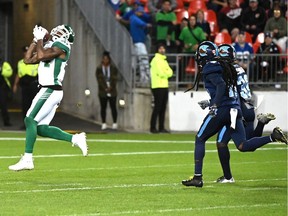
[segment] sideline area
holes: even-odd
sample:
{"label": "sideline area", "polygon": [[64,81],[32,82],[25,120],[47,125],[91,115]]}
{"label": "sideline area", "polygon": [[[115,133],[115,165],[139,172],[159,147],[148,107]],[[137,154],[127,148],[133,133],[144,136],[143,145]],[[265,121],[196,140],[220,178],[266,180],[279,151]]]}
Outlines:
{"label": "sideline area", "polygon": [[[109,132],[113,131],[109,129],[104,131],[101,130],[101,125],[81,119],[63,112],[61,111],[57,111],[54,118],[51,123],[51,125],[59,127],[64,130],[72,133],[83,132],[81,131],[88,133],[102,133]],[[12,126],[7,127],[3,126],[2,119],[0,125],[0,130],[7,131],[21,131],[25,132],[24,123],[22,118],[22,114],[20,109],[9,109],[10,119]]]}

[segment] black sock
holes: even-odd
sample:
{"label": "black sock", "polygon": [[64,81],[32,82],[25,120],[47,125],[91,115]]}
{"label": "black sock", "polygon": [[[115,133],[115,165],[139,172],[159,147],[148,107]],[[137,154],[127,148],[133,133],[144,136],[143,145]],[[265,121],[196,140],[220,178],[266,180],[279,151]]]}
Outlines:
{"label": "black sock", "polygon": [[218,146],[218,154],[222,169],[223,170],[224,176],[227,179],[231,179],[232,177],[230,165],[230,153],[227,145],[220,146]]}

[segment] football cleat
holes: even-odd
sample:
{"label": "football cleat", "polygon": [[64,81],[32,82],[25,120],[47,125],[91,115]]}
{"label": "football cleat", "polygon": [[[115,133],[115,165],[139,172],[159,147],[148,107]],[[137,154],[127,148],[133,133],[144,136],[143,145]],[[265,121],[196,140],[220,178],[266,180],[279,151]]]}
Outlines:
{"label": "football cleat", "polygon": [[257,115],[257,120],[264,124],[268,124],[271,120],[275,120],[277,118],[273,115],[275,114],[269,113],[265,114],[261,113]]}
{"label": "football cleat", "polygon": [[29,170],[33,170],[34,168],[33,159],[28,159],[23,156],[22,156],[19,162],[14,165],[9,166],[9,170],[16,171]]}
{"label": "football cleat", "polygon": [[214,182],[219,183],[235,183],[235,181],[233,177],[232,177],[229,179],[227,179],[223,176],[220,177]]}
{"label": "football cleat", "polygon": [[73,135],[72,142],[73,144],[72,145],[73,147],[76,146],[80,148],[82,152],[83,156],[87,156],[88,154],[88,146],[86,142],[86,135],[83,131],[82,133]]}
{"label": "football cleat", "polygon": [[182,180],[182,184],[186,186],[192,186],[199,187],[203,187],[203,182],[202,177],[199,177],[195,176],[197,177],[193,176],[195,177],[190,177],[190,178],[186,180]]}
{"label": "football cleat", "polygon": [[277,127],[275,128],[274,128],[272,133],[271,136],[272,140],[275,141],[282,142],[286,144],[287,146],[288,142],[287,139],[287,135],[285,135],[283,131],[278,127]]}

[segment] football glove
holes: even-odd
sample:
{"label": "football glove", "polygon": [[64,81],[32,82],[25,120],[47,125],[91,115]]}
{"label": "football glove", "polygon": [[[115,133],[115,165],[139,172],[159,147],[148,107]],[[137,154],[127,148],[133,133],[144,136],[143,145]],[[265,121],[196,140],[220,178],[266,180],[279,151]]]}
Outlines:
{"label": "football glove", "polygon": [[212,118],[216,116],[217,114],[217,106],[215,105],[213,105],[209,107],[209,114]]}
{"label": "football glove", "polygon": [[38,26],[36,25],[33,30],[34,40],[33,38],[34,42],[36,38],[37,41],[43,39],[48,32],[46,29],[40,26]]}
{"label": "football glove", "polygon": [[203,101],[199,101],[198,103],[200,107],[204,110],[205,108],[209,107],[210,103],[209,100],[201,100]]}

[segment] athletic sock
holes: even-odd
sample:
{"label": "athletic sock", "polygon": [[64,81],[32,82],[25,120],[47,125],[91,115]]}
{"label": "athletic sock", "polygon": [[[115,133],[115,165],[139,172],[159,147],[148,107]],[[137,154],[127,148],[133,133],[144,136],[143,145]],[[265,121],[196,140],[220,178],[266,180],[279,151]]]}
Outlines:
{"label": "athletic sock", "polygon": [[68,141],[66,142],[71,142],[72,140],[73,135],[64,131],[57,127],[46,125],[39,125],[37,129],[38,129],[38,135],[39,135],[43,137],[47,137],[59,140]]}
{"label": "athletic sock", "polygon": [[193,179],[202,180],[202,174],[194,174],[194,175]]}
{"label": "athletic sock", "polygon": [[24,122],[25,122],[26,130],[25,150],[25,153],[33,153],[34,144],[36,140],[37,134],[37,122],[33,119],[30,117],[25,117]]}
{"label": "athletic sock", "polygon": [[194,158],[195,166],[194,164],[195,169],[194,173],[201,175],[202,173],[203,164],[203,160],[205,155],[205,142],[201,139],[199,139],[196,135],[195,148],[194,154]]}
{"label": "athletic sock", "polygon": [[231,179],[232,177],[230,165],[230,153],[227,145],[219,147],[217,145],[217,147],[219,159],[220,161],[224,176],[227,179]]}

